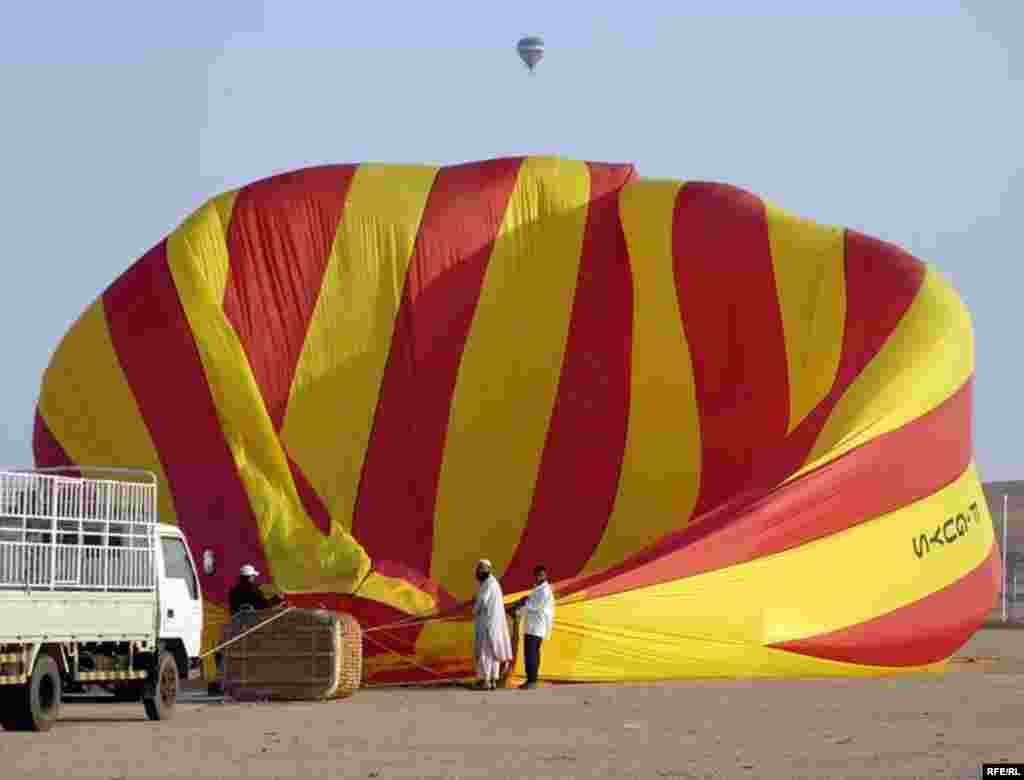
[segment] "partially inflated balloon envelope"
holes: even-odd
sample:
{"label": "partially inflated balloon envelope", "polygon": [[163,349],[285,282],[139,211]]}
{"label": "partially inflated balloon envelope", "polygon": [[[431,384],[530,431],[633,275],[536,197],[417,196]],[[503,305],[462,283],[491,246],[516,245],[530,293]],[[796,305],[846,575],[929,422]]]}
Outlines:
{"label": "partially inflated balloon envelope", "polygon": [[[196,560],[213,549],[218,573],[204,578],[208,648],[218,640],[229,588],[241,563],[253,563],[297,604],[349,610],[366,629],[366,680],[415,681],[472,674],[472,629],[463,604],[475,594],[474,564],[490,558],[510,600],[531,586],[533,566],[545,564],[557,595],[556,623],[543,652],[542,677],[566,682],[719,676],[870,675],[941,667],[976,629],[994,602],[1000,573],[992,526],[974,464],[971,437],[973,340],[968,313],[950,284],[937,271],[896,247],[852,230],[815,224],[727,184],[639,179],[632,166],[519,157],[445,167],[367,164],[316,167],[278,175],[212,198],[114,281],[66,333],[44,376],[33,444],[38,465],[98,464],[152,469],[160,478],[163,518],[184,527]],[[414,615],[449,618],[388,627]]]}

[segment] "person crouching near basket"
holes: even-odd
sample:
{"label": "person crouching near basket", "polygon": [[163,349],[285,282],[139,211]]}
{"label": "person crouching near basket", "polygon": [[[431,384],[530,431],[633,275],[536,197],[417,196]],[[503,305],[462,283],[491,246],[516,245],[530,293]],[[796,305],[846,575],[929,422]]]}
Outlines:
{"label": "person crouching near basket", "polygon": [[476,565],[476,578],[480,584],[473,608],[474,620],[474,660],[479,681],[476,687],[481,690],[495,690],[500,677],[503,665],[512,663],[513,655],[505,612],[503,592],[497,579],[493,576],[491,561],[482,558]]}
{"label": "person crouching near basket", "polygon": [[[253,565],[247,563],[240,568],[238,582],[229,590],[229,604],[232,617],[245,609],[260,610],[283,605],[283,600],[278,594],[267,598],[256,584],[256,579],[259,573]],[[212,696],[222,695],[224,690],[222,681],[224,672],[222,652],[216,652],[215,657],[218,678],[208,685],[208,694]]]}

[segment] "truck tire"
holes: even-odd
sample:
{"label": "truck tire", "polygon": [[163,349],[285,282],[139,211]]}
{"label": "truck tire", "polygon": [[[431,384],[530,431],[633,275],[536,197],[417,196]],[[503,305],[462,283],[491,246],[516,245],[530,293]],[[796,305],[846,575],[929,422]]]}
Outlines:
{"label": "truck tire", "polygon": [[148,686],[143,699],[145,710],[148,718],[155,721],[168,720],[173,716],[177,699],[179,683],[179,674],[177,664],[172,653],[163,650],[156,664],[154,686]]}
{"label": "truck tire", "polygon": [[0,722],[7,731],[32,731],[45,732],[50,730],[58,718],[62,697],[61,680],[58,666],[53,657],[45,653],[39,653],[28,683],[7,691],[3,703],[6,707]]}

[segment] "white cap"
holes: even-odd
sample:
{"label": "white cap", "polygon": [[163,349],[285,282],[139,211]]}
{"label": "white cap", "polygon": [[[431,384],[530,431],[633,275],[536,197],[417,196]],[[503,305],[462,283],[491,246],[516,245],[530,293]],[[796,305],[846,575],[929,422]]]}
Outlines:
{"label": "white cap", "polygon": [[250,564],[246,564],[241,567],[240,572],[240,576],[258,576],[258,571]]}
{"label": "white cap", "polygon": [[488,569],[492,569],[493,567],[491,563],[488,559],[480,559],[478,562],[478,566],[483,566]]}

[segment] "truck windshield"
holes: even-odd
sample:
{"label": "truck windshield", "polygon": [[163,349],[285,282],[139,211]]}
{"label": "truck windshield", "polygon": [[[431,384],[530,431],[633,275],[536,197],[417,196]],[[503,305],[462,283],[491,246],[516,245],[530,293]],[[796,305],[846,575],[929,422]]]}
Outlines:
{"label": "truck windshield", "polygon": [[190,563],[186,549],[182,541],[172,537],[163,537],[161,541],[165,570],[165,578],[170,579],[181,579],[185,581],[192,599],[198,599],[197,585],[192,567]]}

